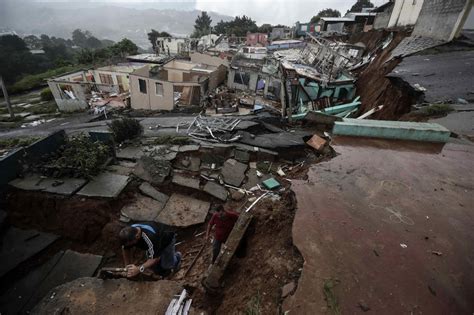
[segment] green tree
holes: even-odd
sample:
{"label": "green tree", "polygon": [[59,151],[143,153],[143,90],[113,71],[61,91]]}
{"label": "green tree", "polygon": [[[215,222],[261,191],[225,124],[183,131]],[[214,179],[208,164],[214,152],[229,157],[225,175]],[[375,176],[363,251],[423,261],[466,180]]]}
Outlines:
{"label": "green tree", "polygon": [[221,21],[217,23],[214,29],[216,33],[220,34],[231,35],[235,35],[241,37],[246,36],[247,32],[257,32],[259,29],[255,21],[248,17],[244,15],[241,17],[237,16],[231,21],[225,22],[221,20]]}
{"label": "green tree", "polygon": [[27,46],[28,47],[31,49],[40,49],[42,48],[42,44],[41,39],[34,35],[30,35],[25,37],[24,36],[23,40]]}
{"label": "green tree", "polygon": [[208,34],[211,33],[211,26],[212,20],[206,11],[202,11],[201,15],[197,17],[196,21],[195,19],[194,31],[191,37],[195,38],[199,38],[200,37]]}
{"label": "green tree", "polygon": [[103,46],[101,41],[95,37],[94,37],[90,31],[83,31],[79,29],[77,29],[73,31],[72,35],[72,39],[75,45],[80,46],[78,47],[84,48],[95,49],[102,48]]}
{"label": "green tree", "polygon": [[115,44],[110,47],[109,48],[112,54],[112,56],[119,56],[123,58],[129,55],[133,55],[138,53],[138,46],[135,44],[130,40],[126,38],[124,38],[119,42]]}
{"label": "green tree", "polygon": [[23,74],[29,71],[35,71],[38,66],[36,65],[35,58],[30,52],[24,41],[19,37],[15,35],[7,35],[3,36],[0,36],[0,75],[2,75],[6,84],[11,84]]}
{"label": "green tree", "polygon": [[374,4],[369,1],[371,0],[357,0],[357,1],[351,8],[349,12],[362,12],[362,9],[365,8],[373,8],[374,6]]}
{"label": "green tree", "polygon": [[313,16],[310,22],[311,23],[318,23],[321,17],[341,17],[341,13],[337,10],[328,8],[323,10],[322,10],[315,16]]}
{"label": "green tree", "polygon": [[273,26],[270,24],[263,24],[259,27],[258,28],[258,32],[263,33],[270,33],[272,30]]}

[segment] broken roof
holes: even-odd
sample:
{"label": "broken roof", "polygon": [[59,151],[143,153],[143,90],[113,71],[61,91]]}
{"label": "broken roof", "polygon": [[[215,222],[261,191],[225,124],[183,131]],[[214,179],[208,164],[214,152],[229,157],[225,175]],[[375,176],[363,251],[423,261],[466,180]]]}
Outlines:
{"label": "broken roof", "polygon": [[128,56],[127,59],[131,61],[137,61],[147,63],[157,63],[162,64],[171,60],[174,58],[169,56],[160,54],[161,55],[153,54],[140,54],[136,55]]}

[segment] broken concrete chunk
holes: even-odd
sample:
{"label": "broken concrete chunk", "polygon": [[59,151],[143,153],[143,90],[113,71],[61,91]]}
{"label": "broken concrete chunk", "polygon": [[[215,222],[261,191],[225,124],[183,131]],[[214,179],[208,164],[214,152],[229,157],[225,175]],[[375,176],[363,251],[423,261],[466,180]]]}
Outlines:
{"label": "broken concrete chunk", "polygon": [[0,249],[0,261],[2,262],[0,265],[0,277],[3,277],[7,273],[19,265],[19,264],[35,255],[46,248],[56,240],[58,236],[52,234],[39,232],[34,230],[23,230],[11,227],[3,234],[1,241],[3,245]]}
{"label": "broken concrete chunk", "polygon": [[239,150],[235,150],[234,153],[234,159],[243,163],[248,163],[250,158],[250,154],[246,151]]}
{"label": "broken concrete chunk", "polygon": [[204,223],[210,207],[210,202],[199,200],[189,196],[174,193],[169,199],[164,209],[159,214],[156,221],[172,226],[179,227],[186,227],[198,224]]}
{"label": "broken concrete chunk", "polygon": [[133,173],[134,175],[140,178],[145,181],[149,182],[154,185],[158,185],[162,184],[169,175],[171,170],[171,165],[169,161],[156,159],[146,156],[139,159]]}
{"label": "broken concrete chunk", "polygon": [[226,188],[214,182],[210,181],[208,181],[204,187],[203,190],[207,193],[223,201],[226,201],[228,197],[228,192]]}
{"label": "broken concrete chunk", "polygon": [[160,202],[164,205],[168,201],[169,197],[165,194],[157,190],[147,182],[143,182],[139,187],[139,189],[143,194],[148,196]]}
{"label": "broken concrete chunk", "polygon": [[313,147],[316,151],[321,152],[324,148],[327,142],[324,138],[322,138],[317,135],[313,135],[311,139],[306,142],[309,146]]}
{"label": "broken concrete chunk", "polygon": [[172,183],[181,186],[191,188],[199,190],[200,188],[200,183],[199,179],[191,177],[187,177],[180,174],[175,173],[173,176]]}
{"label": "broken concrete chunk", "polygon": [[200,145],[182,145],[184,146],[180,146],[178,150],[180,152],[187,152],[198,151],[200,147]]}
{"label": "broken concrete chunk", "polygon": [[144,155],[144,153],[142,147],[133,146],[129,146],[124,148],[117,151],[116,156],[119,159],[134,160],[138,159]]}
{"label": "broken concrete chunk", "polygon": [[224,164],[221,173],[225,182],[228,184],[238,187],[240,187],[240,186],[245,178],[245,172],[247,169],[247,164],[244,164],[237,161],[233,159],[228,159]]}
{"label": "broken concrete chunk", "polygon": [[43,264],[32,271],[19,280],[12,283],[6,292],[4,292],[0,298],[0,305],[2,305],[2,311],[10,314],[31,313],[29,312],[43,297],[52,298],[48,294],[51,290],[57,286],[76,279],[84,277],[92,277],[102,260],[102,256],[79,253],[69,250],[59,252]]}
{"label": "broken concrete chunk", "polygon": [[114,198],[118,196],[121,192],[127,185],[129,181],[129,176],[125,176],[106,172],[92,178],[90,182],[81,189],[77,194],[84,196],[93,197]]}
{"label": "broken concrete chunk", "polygon": [[[47,296],[36,305],[31,314],[51,314],[58,313],[60,309],[70,314],[92,314],[96,313],[117,314],[165,314],[169,304],[175,295],[182,291],[182,287],[178,282],[166,280],[145,282],[141,281],[131,281],[127,279],[114,279],[104,280],[97,278],[81,278],[60,286],[54,290],[55,294],[54,298]],[[84,297],[86,297],[95,303],[84,303]]]}
{"label": "broken concrete chunk", "polygon": [[124,206],[121,210],[121,215],[134,221],[154,221],[157,217],[160,212],[164,207],[165,204],[158,201],[154,199],[140,195],[138,195],[136,200],[133,202]]}

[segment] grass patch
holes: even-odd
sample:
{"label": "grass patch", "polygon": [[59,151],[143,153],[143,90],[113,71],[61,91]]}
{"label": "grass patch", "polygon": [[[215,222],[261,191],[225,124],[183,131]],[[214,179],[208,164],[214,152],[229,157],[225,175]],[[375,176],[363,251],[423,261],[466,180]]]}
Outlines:
{"label": "grass patch", "polygon": [[0,149],[8,149],[18,147],[24,147],[28,146],[39,139],[41,138],[34,137],[30,137],[28,138],[18,138],[0,139]]}
{"label": "grass patch", "polygon": [[153,142],[153,144],[158,145],[168,144],[177,145],[184,145],[189,143],[190,142],[188,137],[178,136],[173,136],[167,135],[165,136],[161,136],[156,138]]}
{"label": "grass patch", "polygon": [[46,79],[68,72],[77,71],[84,68],[88,67],[84,65],[70,65],[53,69],[47,71],[42,73],[31,75],[26,75],[20,80],[16,82],[8,88],[9,93],[13,94],[34,89],[34,88],[38,88],[46,84]]}
{"label": "grass patch", "polygon": [[427,116],[442,116],[446,115],[450,112],[454,110],[453,109],[450,104],[432,104],[423,108],[419,110]]}
{"label": "grass patch", "polygon": [[328,308],[329,307],[333,314],[339,315],[341,313],[338,300],[334,292],[334,289],[337,284],[339,284],[339,280],[336,280],[330,279],[325,281],[323,287],[323,291]]}
{"label": "grass patch", "polygon": [[36,115],[43,114],[53,114],[57,112],[57,106],[55,102],[54,101],[50,101],[50,102],[42,104],[38,104],[24,110]]}
{"label": "grass patch", "polygon": [[261,299],[260,294],[258,291],[257,294],[251,298],[247,305],[245,312],[246,315],[260,315],[261,313],[260,307],[261,303]]}

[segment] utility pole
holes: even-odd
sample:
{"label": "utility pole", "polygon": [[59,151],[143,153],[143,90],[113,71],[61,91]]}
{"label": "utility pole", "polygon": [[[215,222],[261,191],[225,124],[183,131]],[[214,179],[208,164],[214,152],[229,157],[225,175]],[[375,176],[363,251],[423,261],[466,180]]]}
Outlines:
{"label": "utility pole", "polygon": [[3,80],[3,78],[0,74],[0,86],[3,92],[4,98],[5,99],[7,108],[11,118],[13,118],[15,117],[14,114],[7,91],[5,84]]}

